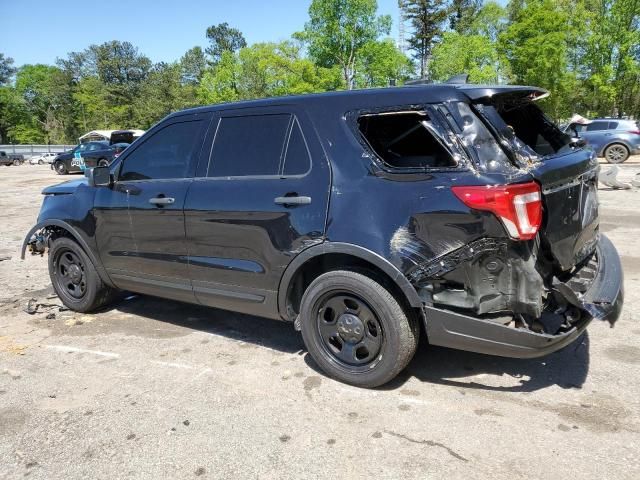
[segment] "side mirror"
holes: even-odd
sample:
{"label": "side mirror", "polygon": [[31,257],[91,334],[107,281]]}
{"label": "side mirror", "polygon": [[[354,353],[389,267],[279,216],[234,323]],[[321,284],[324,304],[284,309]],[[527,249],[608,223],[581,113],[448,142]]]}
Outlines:
{"label": "side mirror", "polygon": [[585,147],[587,143],[585,139],[577,136],[571,138],[570,145],[575,148],[580,148]]}
{"label": "side mirror", "polygon": [[94,187],[108,187],[112,185],[112,179],[109,167],[107,166],[99,166],[85,170],[85,175],[88,180],[88,185]]}

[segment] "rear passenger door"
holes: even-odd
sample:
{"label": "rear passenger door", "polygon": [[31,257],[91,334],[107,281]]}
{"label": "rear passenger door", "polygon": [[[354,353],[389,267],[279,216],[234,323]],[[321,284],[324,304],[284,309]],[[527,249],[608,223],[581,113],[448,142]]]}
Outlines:
{"label": "rear passenger door", "polygon": [[190,188],[185,205],[185,216],[190,275],[195,295],[202,304],[270,317],[277,318],[277,289],[284,269],[296,254],[307,247],[323,240],[330,185],[330,169],[312,124],[303,111],[286,107],[264,109],[245,109],[220,113],[213,121],[209,162],[200,166],[198,176]]}
{"label": "rear passenger door", "polygon": [[592,147],[598,151],[605,145],[610,134],[608,131],[609,123],[608,121],[595,121],[585,126],[586,127],[580,134]]}

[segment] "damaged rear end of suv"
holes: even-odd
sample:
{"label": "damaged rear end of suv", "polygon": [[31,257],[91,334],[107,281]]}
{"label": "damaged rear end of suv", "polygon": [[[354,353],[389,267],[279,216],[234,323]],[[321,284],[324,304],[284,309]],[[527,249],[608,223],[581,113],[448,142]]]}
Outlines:
{"label": "damaged rear end of suv", "polygon": [[[549,94],[536,87],[459,85],[455,87],[469,101],[451,101],[415,108],[412,115],[423,115],[418,124],[434,138],[441,151],[439,156],[455,160],[442,170],[433,165],[413,174],[431,175],[432,191],[419,197],[450,208],[429,208],[413,216],[393,234],[389,253],[420,295],[428,339],[431,344],[496,355],[525,358],[541,356],[556,351],[576,339],[593,319],[608,321],[612,326],[619,317],[623,301],[623,280],[619,257],[609,238],[599,232],[597,182],[599,169],[594,152],[560,131],[534,102]],[[398,165],[406,166],[406,157],[416,163],[416,152],[402,152],[403,133],[386,131],[396,128],[405,112],[384,111],[357,116],[358,127],[363,140],[381,162],[381,169],[398,173]]]}
{"label": "damaged rear end of suv", "polygon": [[592,150],[561,132],[535,103],[548,93],[537,87],[443,84],[408,86],[285,97],[203,107],[169,115],[109,165],[88,170],[86,180],[48,188],[38,222],[28,234],[22,247],[40,255],[49,247],[49,271],[55,290],[68,308],[85,313],[101,307],[123,290],[287,321],[300,331],[309,354],[323,371],[340,381],[363,387],[376,387],[392,380],[412,360],[422,331],[430,344],[502,356],[528,358],[552,353],[578,338],[593,319],[616,323],[623,305],[623,277],[619,256],[609,239],[599,231],[596,156]]}

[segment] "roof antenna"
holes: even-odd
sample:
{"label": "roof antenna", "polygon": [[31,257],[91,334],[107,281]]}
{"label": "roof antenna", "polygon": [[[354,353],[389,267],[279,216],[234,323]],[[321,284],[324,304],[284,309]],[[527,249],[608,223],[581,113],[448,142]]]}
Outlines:
{"label": "roof antenna", "polygon": [[461,74],[455,75],[451,77],[445,82],[443,83],[450,84],[467,84],[468,82],[469,74],[463,73],[465,74]]}

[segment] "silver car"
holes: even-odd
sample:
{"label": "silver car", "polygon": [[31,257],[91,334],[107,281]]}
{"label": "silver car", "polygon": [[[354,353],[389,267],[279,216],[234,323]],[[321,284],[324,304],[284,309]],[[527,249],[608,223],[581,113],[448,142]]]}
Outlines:
{"label": "silver car", "polygon": [[590,145],[594,148],[598,156],[603,157],[610,163],[621,163],[627,160],[630,155],[640,154],[640,123],[633,120],[629,120],[613,118],[600,118],[594,120],[587,124],[578,124],[574,123],[569,125],[566,130],[574,136],[582,138]]}

